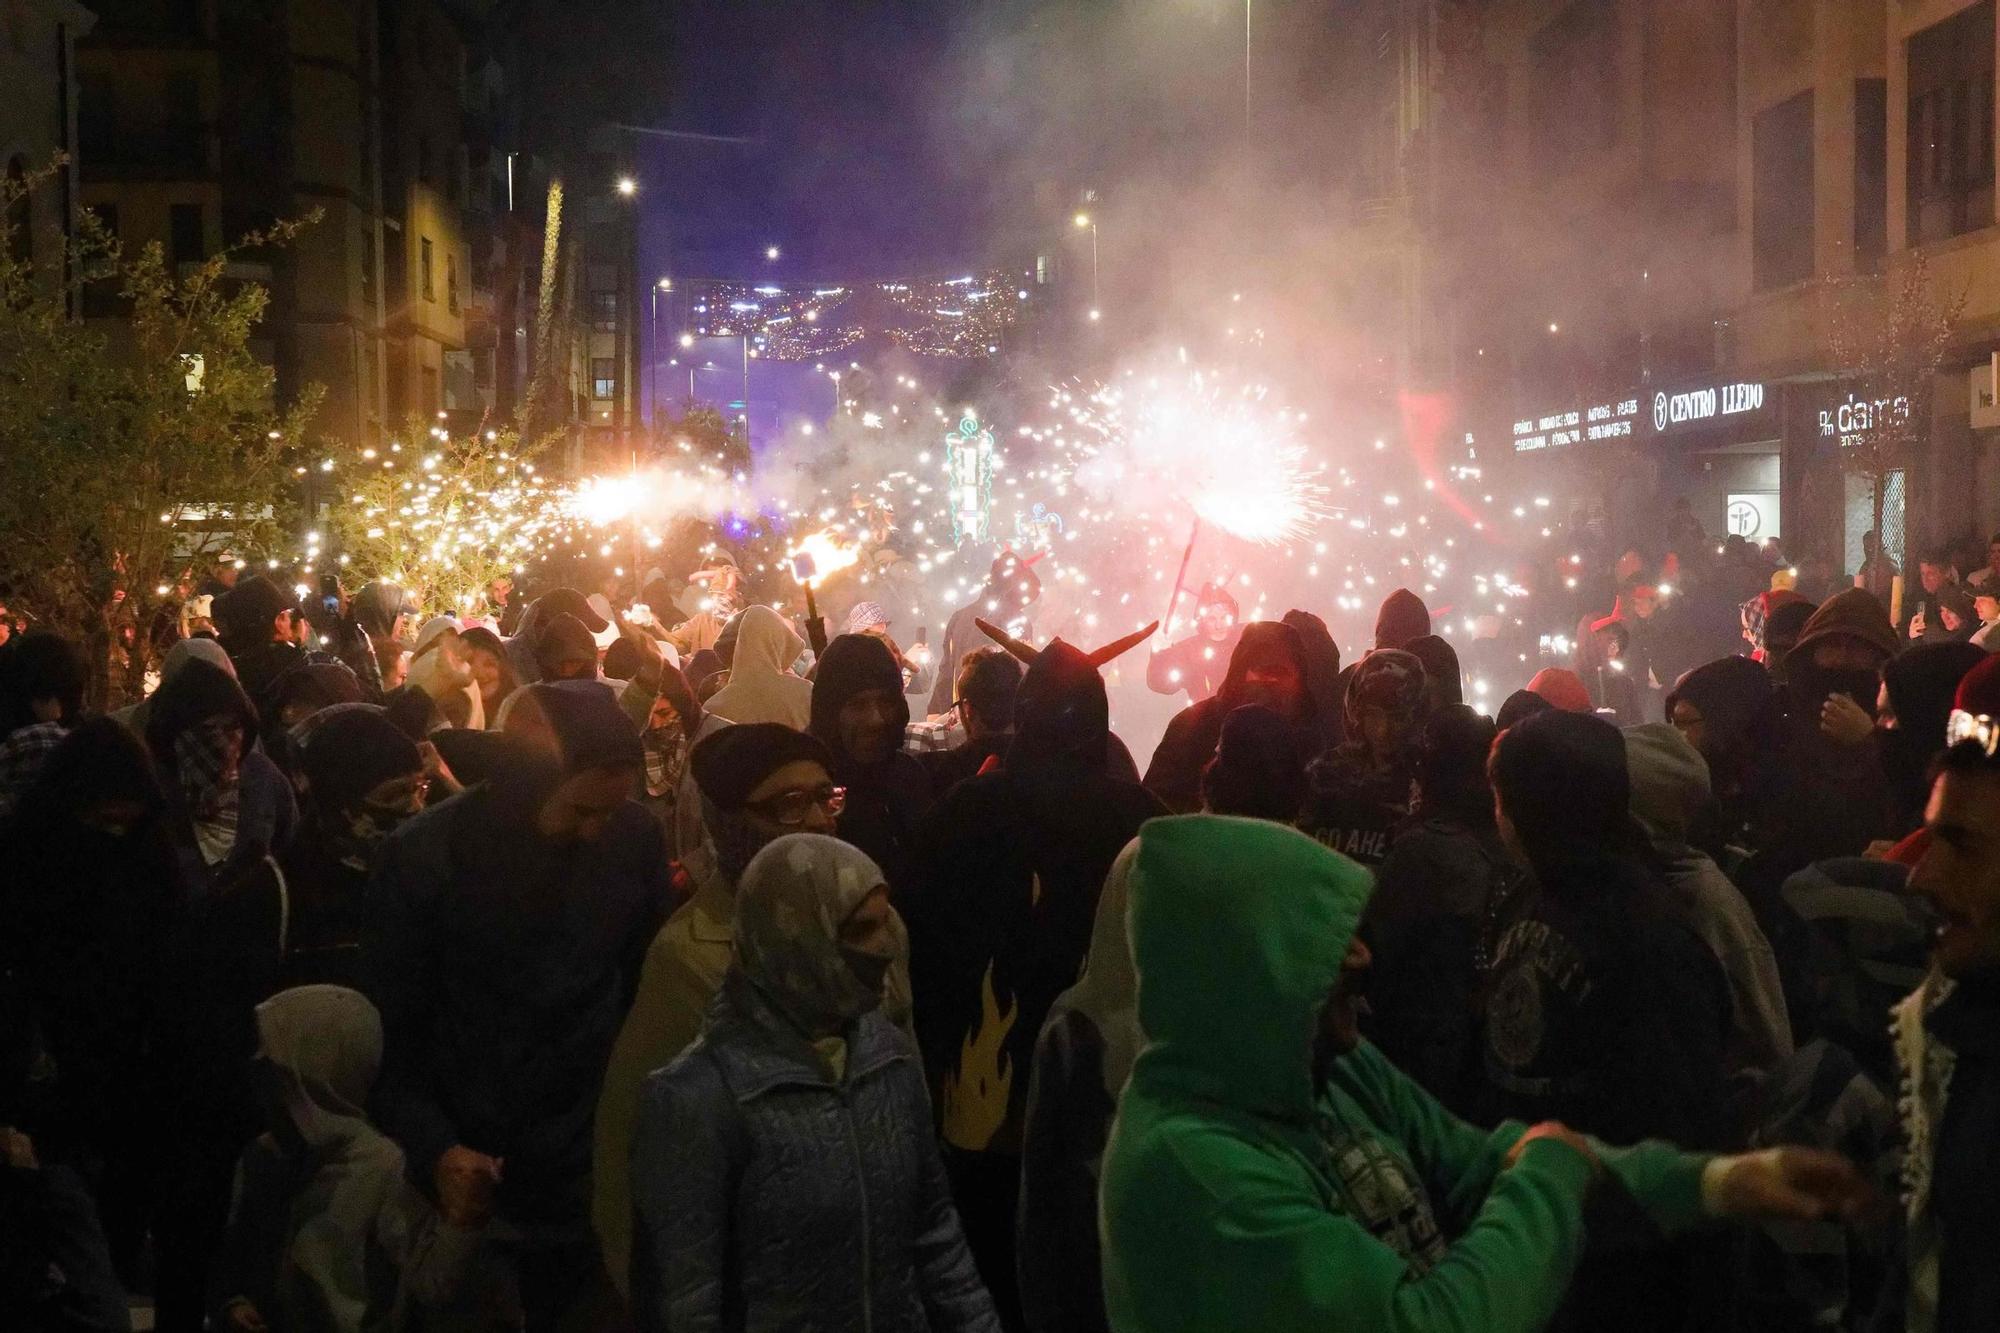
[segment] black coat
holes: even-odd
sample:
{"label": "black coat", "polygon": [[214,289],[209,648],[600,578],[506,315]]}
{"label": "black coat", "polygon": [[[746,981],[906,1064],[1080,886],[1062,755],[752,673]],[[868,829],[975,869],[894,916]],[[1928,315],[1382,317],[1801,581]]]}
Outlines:
{"label": "black coat", "polygon": [[[1018,1154],[1036,1037],[1056,997],[1076,981],[1090,940],[1099,895],[1112,862],[1146,820],[1168,812],[1144,788],[1099,773],[1061,770],[1034,775],[1000,772],[966,781],[947,794],[918,830],[915,886],[897,892],[896,903],[910,930],[912,995],[916,1030],[947,1142],[963,1149]],[[995,1025],[1005,1025],[1005,1039],[994,1048]]]}
{"label": "black coat", "polygon": [[396,830],[379,853],[371,877],[361,970],[384,1022],[384,1064],[373,1102],[378,1124],[405,1149],[413,1179],[427,1180],[440,1153],[457,1143],[506,1160],[499,1209],[520,1220],[577,1220],[587,1215],[593,1122],[602,1076],[668,898],[667,864],[660,828],[641,804],[626,801],[595,843],[553,844],[533,831],[537,800],[484,785],[435,806]]}

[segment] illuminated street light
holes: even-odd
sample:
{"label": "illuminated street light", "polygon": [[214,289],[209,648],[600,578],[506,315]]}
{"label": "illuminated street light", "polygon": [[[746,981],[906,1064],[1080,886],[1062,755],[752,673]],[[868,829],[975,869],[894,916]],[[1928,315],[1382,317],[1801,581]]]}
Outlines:
{"label": "illuminated street light", "polygon": [[1074,225],[1080,229],[1089,227],[1091,224],[1091,218],[1087,213],[1079,212],[1074,216]]}
{"label": "illuminated street light", "polygon": [[683,333],[680,337],[679,341],[681,347],[685,349],[693,346],[695,340],[693,335],[689,333]]}
{"label": "illuminated street light", "polygon": [[780,257],[781,252],[778,246],[773,245],[766,248],[765,253],[766,260],[775,261]]}
{"label": "illuminated street light", "polygon": [[621,196],[628,197],[635,195],[638,187],[636,180],[629,176],[620,176],[616,182],[616,189]]}

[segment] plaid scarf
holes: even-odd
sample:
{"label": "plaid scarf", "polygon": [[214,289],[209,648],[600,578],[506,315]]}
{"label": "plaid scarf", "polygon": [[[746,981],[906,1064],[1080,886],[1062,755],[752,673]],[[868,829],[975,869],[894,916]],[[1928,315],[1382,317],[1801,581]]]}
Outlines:
{"label": "plaid scarf", "polygon": [[207,817],[219,813],[233,794],[239,781],[242,747],[247,739],[241,735],[219,734],[205,723],[182,732],[174,742],[180,788],[184,799],[197,817]]}

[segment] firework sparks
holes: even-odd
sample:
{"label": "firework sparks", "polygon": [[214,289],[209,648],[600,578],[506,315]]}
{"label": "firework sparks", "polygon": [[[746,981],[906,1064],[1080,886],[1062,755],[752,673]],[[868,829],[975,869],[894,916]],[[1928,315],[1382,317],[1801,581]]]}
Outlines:
{"label": "firework sparks", "polygon": [[800,583],[809,588],[817,588],[830,575],[859,563],[861,550],[838,531],[829,528],[809,534],[797,543],[788,554]]}

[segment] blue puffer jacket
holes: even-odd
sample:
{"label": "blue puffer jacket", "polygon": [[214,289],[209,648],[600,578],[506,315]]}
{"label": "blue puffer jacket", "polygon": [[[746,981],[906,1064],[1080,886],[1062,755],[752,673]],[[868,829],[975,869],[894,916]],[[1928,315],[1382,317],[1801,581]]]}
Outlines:
{"label": "blue puffer jacket", "polygon": [[965,1244],[933,1138],[929,1107],[918,1057],[908,1039],[878,1012],[867,1014],[848,1033],[845,1078],[836,1081],[812,1048],[734,970],[712,1004],[702,1037],[667,1068],[651,1076],[641,1104],[631,1170],[636,1219],[631,1294],[640,1327],[656,1331],[820,1328],[890,1333],[961,1330],[997,1333],[1000,1327]]}

